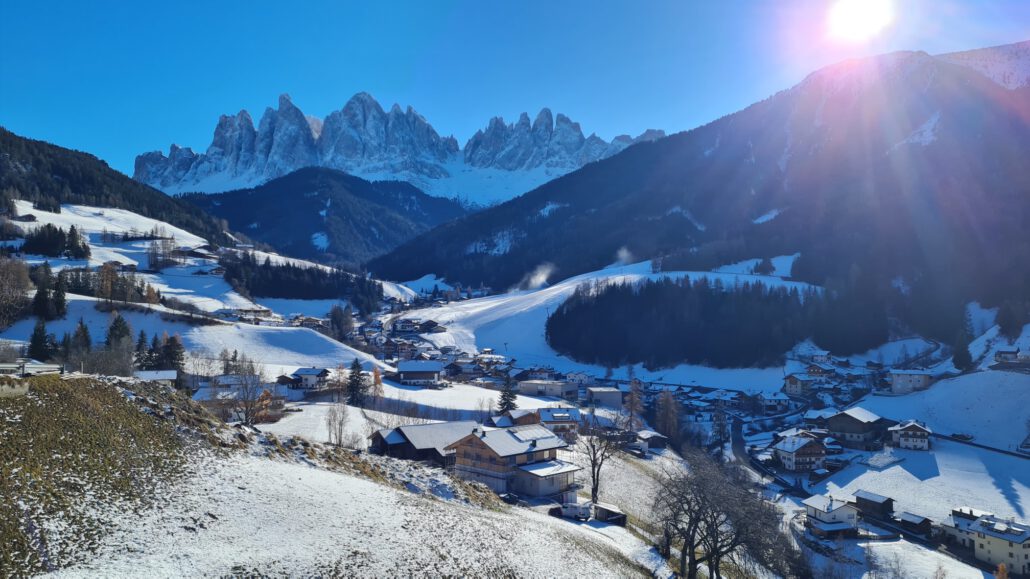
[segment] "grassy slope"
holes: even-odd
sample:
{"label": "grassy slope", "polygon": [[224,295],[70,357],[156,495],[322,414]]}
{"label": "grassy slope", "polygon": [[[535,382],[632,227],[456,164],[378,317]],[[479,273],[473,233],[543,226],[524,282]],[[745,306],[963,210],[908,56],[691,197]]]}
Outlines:
{"label": "grassy slope", "polygon": [[[184,462],[183,443],[170,420],[156,420],[115,388],[95,379],[62,380],[55,376],[30,378],[30,392],[25,396],[0,398],[0,545],[0,577],[19,572],[41,572],[74,562],[94,545],[104,531],[94,508],[112,505],[145,506],[156,490],[181,473]],[[159,416],[166,404],[185,405],[185,400],[155,391],[148,393],[154,402],[152,413]]]}

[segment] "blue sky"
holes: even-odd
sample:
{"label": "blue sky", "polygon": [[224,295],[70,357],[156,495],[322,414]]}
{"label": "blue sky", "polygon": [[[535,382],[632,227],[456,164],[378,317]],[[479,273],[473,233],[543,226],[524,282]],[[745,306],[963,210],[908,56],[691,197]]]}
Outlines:
{"label": "blue sky", "polygon": [[208,146],[218,115],[246,108],[257,119],[285,91],[305,113],[321,116],[339,108],[357,91],[371,92],[386,109],[395,102],[418,109],[442,135],[453,134],[462,143],[494,115],[513,121],[522,110],[533,115],[545,105],[605,138],[655,127],[675,131],[696,127],[791,86],[813,70],[847,58],[905,49],[936,53],[1009,43],[1030,38],[1030,1],[894,0],[894,23],[868,42],[842,42],[827,38],[825,21],[829,0],[681,1],[364,2],[82,2],[5,0],[0,27],[0,124],[20,134],[93,153],[129,174],[136,154],[178,143],[202,151]]}

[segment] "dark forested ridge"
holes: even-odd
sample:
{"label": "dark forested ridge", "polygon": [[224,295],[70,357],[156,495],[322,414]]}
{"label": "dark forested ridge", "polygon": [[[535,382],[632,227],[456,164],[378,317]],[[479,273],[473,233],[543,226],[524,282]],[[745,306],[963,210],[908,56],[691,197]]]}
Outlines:
{"label": "dark forested ridge", "polygon": [[[797,279],[847,292],[856,289],[855,278],[879,292],[902,294],[895,311],[924,320],[932,335],[951,341],[961,322],[961,304],[976,299],[989,306],[1030,301],[1030,162],[1030,87],[1008,90],[977,72],[923,53],[907,52],[841,63],[814,73],[797,86],[703,127],[632,147],[607,160],[593,163],[509,202],[444,225],[369,263],[369,270],[384,279],[413,279],[431,272],[453,281],[503,288],[516,284],[543,262],[553,265],[552,281],[605,267],[622,251],[638,259],[659,258],[665,270],[704,269],[741,260],[801,252],[791,275]],[[885,304],[896,298],[880,294]]]}
{"label": "dark forested ridge", "polygon": [[819,345],[841,354],[862,352],[887,340],[887,319],[881,307],[829,295],[816,289],[802,291],[756,283],[728,289],[705,278],[694,281],[685,278],[620,284],[583,285],[549,317],[546,327],[547,342],[558,352],[579,361],[610,367],[641,363],[651,370],[685,363],[704,364],[716,367],[767,366],[782,363],[783,355],[800,341],[813,337]]}
{"label": "dark forested ridge", "polygon": [[124,209],[174,225],[218,244],[228,243],[228,239],[221,224],[198,208],[131,179],[112,169],[104,162],[89,154],[64,148],[45,142],[24,138],[0,127],[0,213],[9,209],[9,200],[14,198],[32,201],[38,209],[58,212],[62,203],[80,204]]}
{"label": "dark forested ridge", "polygon": [[243,296],[296,299],[347,299],[360,314],[366,315],[376,310],[383,295],[382,284],[361,275],[315,267],[301,267],[289,264],[275,265],[267,258],[261,263],[250,252],[238,256],[231,254],[224,255],[220,261],[226,272],[224,278]]}
{"label": "dark forested ridge", "polygon": [[[302,258],[356,265],[388,251],[434,226],[464,215],[466,210],[456,201],[428,196],[408,183],[392,181],[372,182],[327,168],[306,168],[256,187],[219,194],[191,194],[181,197],[218,217],[225,219],[233,229],[245,232],[252,239],[265,243],[283,253]],[[325,245],[321,248],[312,238],[320,234]]]}

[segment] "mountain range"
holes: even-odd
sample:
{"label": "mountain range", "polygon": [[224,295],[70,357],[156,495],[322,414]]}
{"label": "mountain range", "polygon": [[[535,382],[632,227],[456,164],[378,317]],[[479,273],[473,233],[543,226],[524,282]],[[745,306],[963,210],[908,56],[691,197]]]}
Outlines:
{"label": "mountain range", "polygon": [[370,182],[333,169],[309,167],[272,180],[258,187],[214,194],[187,194],[179,196],[214,216],[225,220],[232,230],[243,232],[251,239],[265,243],[286,255],[354,266],[359,265],[440,224],[463,216],[467,211],[461,204],[453,200],[429,196],[408,183],[397,181]]}
{"label": "mountain range", "polygon": [[516,123],[506,124],[500,116],[492,119],[461,148],[454,137],[442,137],[426,119],[409,106],[406,110],[395,104],[388,112],[368,93],[358,93],[341,108],[322,119],[305,115],[286,94],[279,97],[278,109],[267,108],[256,127],[248,111],[220,117],[209,149],[204,154],[172,144],[168,154],[158,151],[141,154],[135,161],[134,178],[169,193],[194,192],[218,192],[256,186],[301,168],[328,167],[372,180],[404,180],[435,196],[456,197],[482,204],[505,200],[591,162],[606,158],[633,144],[662,137],[663,131],[649,130],[635,138],[623,135],[607,141],[595,135],[585,136],[578,123],[545,108],[532,120],[524,112]]}
{"label": "mountain range", "polygon": [[817,71],[792,88],[702,127],[636,146],[547,183],[523,196],[440,227],[369,263],[372,272],[390,279],[414,279],[433,272],[452,282],[483,283],[500,288],[515,286],[534,272],[550,272],[551,281],[598,269],[620,259],[656,259],[666,268],[704,269],[741,260],[799,253],[792,276],[822,285],[853,284],[856,278],[869,278],[871,288],[935,286],[938,295],[983,298],[987,303],[1014,296],[1030,298],[1030,268],[1014,269],[1014,264],[1030,264],[1030,163],[1030,41],[1015,45],[935,57],[923,52],[902,52],[843,62]]}

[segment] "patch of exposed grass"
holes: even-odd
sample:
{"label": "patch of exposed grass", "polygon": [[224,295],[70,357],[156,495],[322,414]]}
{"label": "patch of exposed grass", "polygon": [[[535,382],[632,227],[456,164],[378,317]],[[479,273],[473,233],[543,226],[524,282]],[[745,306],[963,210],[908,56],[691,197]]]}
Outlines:
{"label": "patch of exposed grass", "polygon": [[183,439],[177,433],[178,426],[172,415],[179,414],[201,426],[203,415],[194,415],[188,405],[180,406],[169,391],[137,392],[135,396],[126,396],[117,386],[90,378],[63,380],[56,375],[27,379],[31,390],[24,396],[0,399],[0,546],[0,576],[22,575],[59,568],[88,555],[103,536],[105,508],[145,508],[152,500],[156,490],[181,474],[184,466]]}

